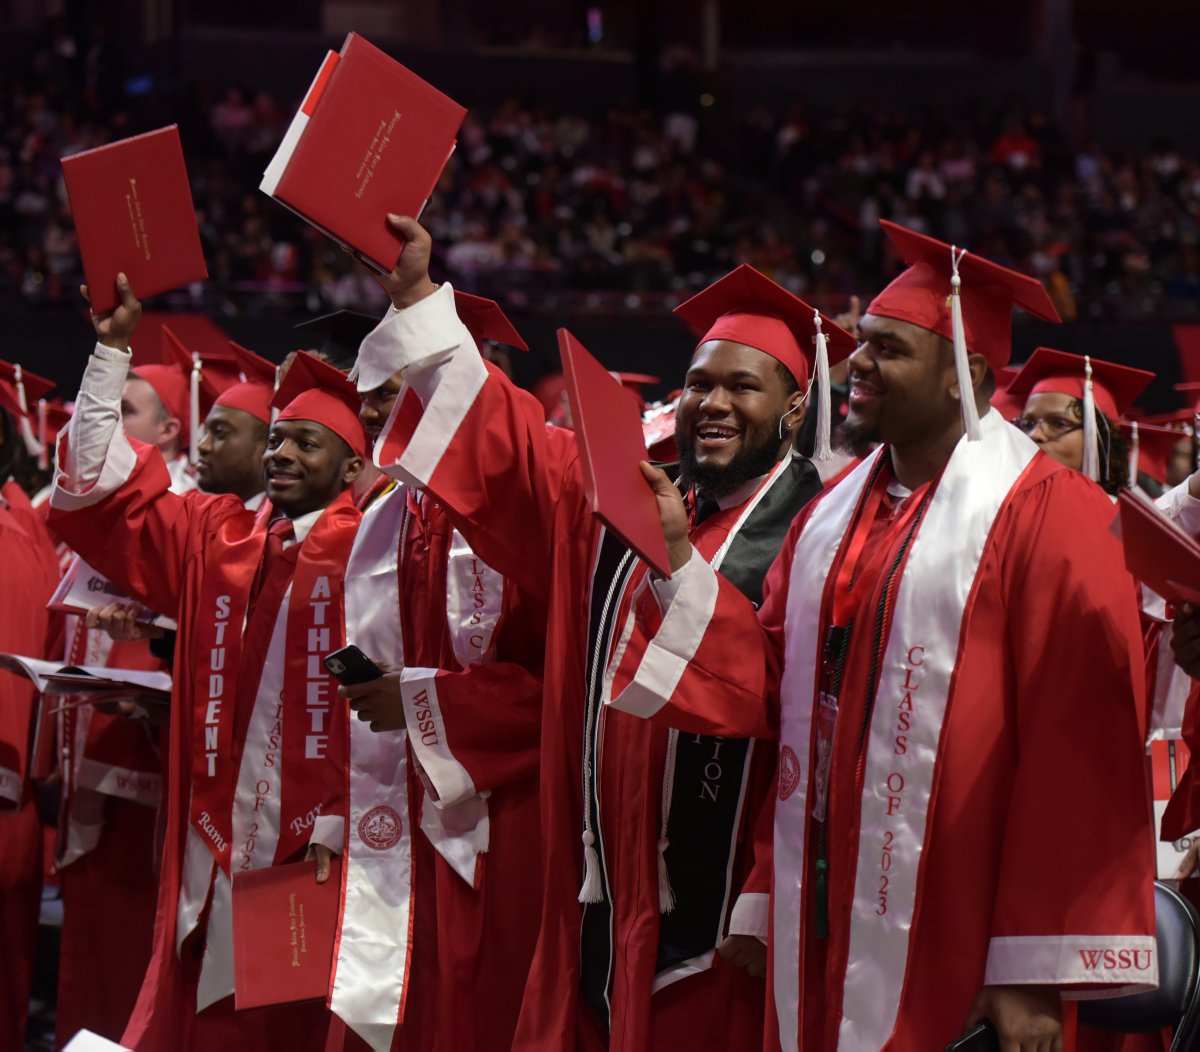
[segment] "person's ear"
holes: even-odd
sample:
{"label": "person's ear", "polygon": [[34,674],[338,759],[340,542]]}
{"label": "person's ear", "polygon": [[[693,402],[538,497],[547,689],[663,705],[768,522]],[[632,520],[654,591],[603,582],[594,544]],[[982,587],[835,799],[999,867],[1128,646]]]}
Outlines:
{"label": "person's ear", "polygon": [[169,417],[161,424],[161,430],[162,440],[164,444],[181,437],[182,431],[182,422],[177,418],[173,417]]}
{"label": "person's ear", "polygon": [[807,405],[805,393],[798,389],[789,396],[781,424],[785,435],[792,433],[798,428],[804,419],[807,411]]}
{"label": "person's ear", "polygon": [[350,485],[357,479],[364,469],[365,463],[363,457],[353,456],[346,459],[343,463],[341,477],[344,485]]}

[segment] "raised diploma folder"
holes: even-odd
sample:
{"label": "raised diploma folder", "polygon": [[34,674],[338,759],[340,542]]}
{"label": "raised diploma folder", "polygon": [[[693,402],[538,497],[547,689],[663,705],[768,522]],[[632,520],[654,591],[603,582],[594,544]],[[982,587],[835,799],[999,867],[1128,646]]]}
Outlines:
{"label": "raised diploma folder", "polygon": [[388,213],[418,217],[453,150],[466,110],[360,36],[350,32],[340,52],[329,51],[260,183],[260,189],[352,252],[361,261],[383,274],[394,269],[404,242],[387,224]]}
{"label": "raised diploma folder", "polygon": [[65,157],[61,163],[93,310],[100,313],[114,309],[120,303],[116,288],[117,273],[125,272],[134,293],[140,300],[208,277],[177,126],[171,126]]}
{"label": "raised diploma folder", "polygon": [[648,459],[637,404],[630,392],[601,365],[565,327],[557,335],[571,412],[580,449],[585,487],[593,513],[647,564],[663,577],[670,577],[669,559],[657,502],[652,489],[641,473],[638,462]]}
{"label": "raised diploma folder", "polygon": [[316,862],[306,861],[234,873],[232,887],[234,946],[235,1004],[236,1010],[325,998],[329,991],[341,895],[341,860],[335,855],[328,880],[322,885],[316,884]]}
{"label": "raised diploma folder", "polygon": [[[121,600],[135,602],[76,554],[46,606],[52,612],[83,616],[93,608]],[[177,630],[176,620],[144,608],[136,619],[138,623],[173,631]]]}
{"label": "raised diploma folder", "polygon": [[1146,500],[1127,490],[1122,490],[1118,497],[1120,531],[1128,570],[1138,581],[1169,602],[1177,605],[1187,602],[1200,604],[1200,545]]}

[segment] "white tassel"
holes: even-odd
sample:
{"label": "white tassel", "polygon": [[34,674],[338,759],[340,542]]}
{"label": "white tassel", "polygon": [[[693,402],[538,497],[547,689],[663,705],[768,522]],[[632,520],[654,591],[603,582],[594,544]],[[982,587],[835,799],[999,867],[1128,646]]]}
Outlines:
{"label": "white tassel", "polygon": [[814,325],[816,330],[815,345],[815,367],[818,395],[817,408],[818,412],[814,451],[814,460],[824,462],[832,459],[831,437],[831,397],[830,370],[826,335],[822,328],[822,319],[819,311],[814,311]]}
{"label": "white tassel", "polygon": [[675,905],[675,899],[665,858],[665,852],[669,846],[668,831],[672,803],[676,756],[678,746],[679,730],[671,729],[669,734],[662,778],[660,813],[660,836],[657,843],[658,890],[660,914],[670,913]]}
{"label": "white tassel", "polygon": [[200,422],[200,394],[201,372],[202,366],[200,356],[193,352],[193,367],[190,375],[189,426],[189,462],[194,467],[198,462],[198,453]]}
{"label": "white tassel", "polygon": [[577,900],[586,904],[602,902],[602,892],[600,876],[598,855],[595,848],[595,835],[590,829],[585,829],[583,835],[585,870],[584,880]]}
{"label": "white tassel", "polygon": [[14,381],[19,405],[21,412],[18,422],[18,428],[27,452],[40,460],[44,454],[44,450],[34,433],[28,418],[29,411],[25,388],[23,381],[23,371],[20,365],[14,363]]}
{"label": "white tassel", "polygon": [[953,246],[951,250],[952,270],[950,305],[955,366],[960,395],[960,404],[963,426],[968,439],[973,442],[981,440],[981,430],[970,371],[961,302],[961,279],[959,273],[959,264],[966,253],[965,249],[960,252]]}
{"label": "white tassel", "polygon": [[658,863],[658,881],[660,914],[671,913],[675,905],[675,899],[670,882],[665,856],[665,852],[669,845],[669,840],[664,838],[659,840],[657,845]]}
{"label": "white tassel", "polygon": [[49,459],[47,442],[48,438],[47,403],[43,397],[38,402],[38,410],[37,414],[38,424],[37,439],[40,447],[37,461],[39,470],[49,470]]}
{"label": "white tassel", "polygon": [[1085,380],[1082,404],[1084,449],[1083,454],[1082,473],[1094,481],[1100,481],[1099,447],[1091,365],[1089,356],[1084,357]]}
{"label": "white tassel", "polygon": [[1133,487],[1137,485],[1139,472],[1140,437],[1138,423],[1134,420],[1131,424],[1131,438],[1129,456],[1129,476],[1127,485]]}
{"label": "white tassel", "polygon": [[[275,369],[274,389],[274,393],[277,393],[280,386],[281,378],[281,368],[277,365]],[[270,413],[270,425],[273,426],[279,416],[280,410],[277,406],[271,406]],[[354,379],[353,375],[349,378]]]}

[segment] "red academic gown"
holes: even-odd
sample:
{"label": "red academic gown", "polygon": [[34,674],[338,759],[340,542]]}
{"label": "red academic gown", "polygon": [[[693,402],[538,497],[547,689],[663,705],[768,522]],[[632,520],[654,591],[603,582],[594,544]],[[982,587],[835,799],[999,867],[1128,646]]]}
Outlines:
{"label": "red academic gown", "polygon": [[[42,831],[29,780],[31,739],[36,712],[34,690],[27,680],[3,671],[0,675],[0,929],[5,937],[0,975],[0,1052],[22,1052],[32,981],[42,883]],[[39,658],[48,656],[49,616],[45,607],[58,581],[58,567],[53,545],[24,493],[10,481],[0,491],[0,551],[5,552],[2,574],[5,617],[0,618],[0,650]]]}
{"label": "red academic gown", "polygon": [[[62,794],[56,852],[63,908],[56,1015],[56,1040],[61,1046],[83,1028],[114,1041],[119,1038],[131,1013],[149,963],[158,883],[158,807],[162,791],[158,729],[84,704],[63,711],[59,717],[59,768]],[[162,671],[164,663],[150,652],[149,640],[119,642],[86,627],[83,617],[70,618],[66,663]],[[107,966],[98,973],[94,963],[102,954]],[[95,909],[96,902],[106,903],[107,909]]]}
{"label": "red academic gown", "polygon": [[[413,718],[421,713],[416,698],[433,681],[440,704],[446,753],[465,769],[476,793],[487,794],[488,850],[477,855],[471,884],[439,853],[434,852],[437,952],[436,1048],[504,1052],[510,1047],[536,936],[541,884],[538,858],[540,831],[537,773],[546,614],[530,597],[499,581],[502,606],[489,649],[494,664],[468,664],[471,633],[453,633],[446,613],[451,592],[469,590],[481,577],[449,579],[453,530],[443,510],[432,501],[406,493],[412,517],[402,564],[400,618],[408,677],[404,689]],[[419,807],[437,812],[427,790],[431,775],[418,779]],[[463,551],[454,557],[470,564],[475,558]],[[430,839],[419,837],[417,851],[427,850]],[[412,733],[422,749],[419,722]]]}
{"label": "red academic gown", "polygon": [[[588,668],[589,630],[600,620],[614,633],[625,621],[643,572],[632,560],[616,583],[597,566],[605,534],[587,505],[574,435],[544,424],[541,405],[490,367],[485,371],[472,345],[463,343],[423,413],[411,397],[398,405],[375,450],[383,469],[422,488],[444,505],[474,550],[490,565],[549,605],[540,757],[543,895],[540,930],[513,1046],[517,1049],[611,1048],[636,1052],[675,1045],[701,1051],[756,1046],[762,1036],[764,985],[713,953],[724,931],[655,994],[662,912],[659,872],[664,770],[672,735],[621,713],[601,714],[597,730],[587,716],[605,661]],[[742,785],[719,786],[719,763],[710,790],[745,802],[718,876],[729,885],[731,901],[742,891],[756,891],[765,905],[767,887],[743,886],[754,865],[754,825],[771,780],[772,758],[755,753]],[[600,774],[588,784],[590,824],[603,900],[580,908],[581,880],[588,871],[582,839],[584,765]],[[734,524],[736,509],[709,518],[696,540],[713,555]],[[592,924],[612,948],[604,957],[581,960],[581,924]],[[603,557],[621,560],[625,553],[610,547]],[[609,1016],[606,1038],[601,1014]]]}
{"label": "red academic gown", "polygon": [[[351,727],[350,814],[365,814],[385,808],[407,814],[407,841],[383,847],[397,853],[389,868],[374,877],[370,866],[382,846],[357,826],[349,830],[343,933],[371,929],[377,934],[370,961],[360,959],[354,943],[339,943],[332,1008],[375,1049],[509,1050],[537,928],[540,893],[537,770],[545,616],[534,602],[477,559],[435,503],[395,486],[367,508],[349,565],[347,637],[373,656],[400,666],[408,731],[373,735],[362,723]],[[366,779],[381,749],[404,750],[405,763],[389,778]],[[389,911],[371,912],[405,878],[410,886]],[[383,881],[373,896],[357,896],[353,886]],[[391,993],[391,1026],[384,1021]],[[344,1047],[364,1047],[350,1037]]]}
{"label": "red academic gown", "polygon": [[[711,733],[780,735],[773,899],[772,986],[783,1048],[927,1050],[944,1046],[961,1029],[977,992],[985,984],[1040,983],[1075,989],[1146,988],[1157,976],[1152,895],[1152,840],[1142,757],[1142,653],[1135,592],[1107,523],[1113,512],[1100,488],[1041,454],[993,413],[985,418],[983,443],[960,442],[942,475],[902,504],[884,495],[874,516],[862,511],[869,478],[885,486],[891,467],[876,455],[799,516],[767,581],[767,598],[759,613],[693,558],[666,619],[639,626],[616,679],[613,704],[645,717]],[[839,621],[855,616],[839,688],[831,684],[844,637],[836,637],[828,669],[823,655],[838,595]],[[858,604],[837,584],[862,521],[870,525],[857,567]],[[655,692],[654,668],[684,657],[688,662],[671,687]],[[819,823],[819,756],[832,749],[825,820]],[[818,686],[837,698],[836,714],[813,698]]]}
{"label": "red academic gown", "polygon": [[[50,514],[51,527],[89,562],[132,597],[156,610],[175,612],[180,625],[176,648],[166,794],[167,821],[151,962],[132,1017],[121,1041],[139,1052],[178,1052],[224,1047],[301,1050],[322,1048],[329,1014],[323,1004],[302,1004],[233,1014],[231,997],[218,1002],[197,1015],[196,1004],[205,919],[176,952],[176,919],[184,878],[182,870],[190,826],[189,809],[194,788],[193,753],[209,740],[195,727],[197,699],[193,681],[199,656],[206,578],[225,569],[209,562],[218,546],[224,552],[257,551],[246,567],[247,583],[256,573],[265,541],[266,510],[257,516],[232,495],[172,494],[167,468],[151,448],[131,441],[138,459],[127,479],[116,490],[71,511],[61,508],[57,493]],[[308,542],[284,549],[248,614],[240,656],[234,726],[244,733],[279,606]],[[325,511],[313,531],[335,514],[348,539],[360,518],[347,492]],[[321,814],[344,814],[340,784],[321,804]],[[340,645],[337,638],[329,639],[330,650]],[[294,824],[285,813],[283,825]]]}

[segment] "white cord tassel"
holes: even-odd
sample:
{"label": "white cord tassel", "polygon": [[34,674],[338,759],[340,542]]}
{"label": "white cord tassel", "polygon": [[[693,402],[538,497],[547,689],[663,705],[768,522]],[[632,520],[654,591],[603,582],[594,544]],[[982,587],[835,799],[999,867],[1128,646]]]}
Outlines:
{"label": "white cord tassel", "polygon": [[669,822],[673,793],[675,763],[679,734],[678,730],[671,729],[668,736],[668,742],[662,777],[662,785],[660,809],[660,836],[657,843],[658,891],[660,913],[664,914],[669,913],[675,908],[675,899],[665,858],[665,852],[670,845],[668,834]]}
{"label": "white cord tassel", "polygon": [[37,462],[39,470],[49,470],[49,458],[47,441],[48,437],[47,404],[45,398],[39,398],[37,414],[38,426],[37,436],[40,449],[37,456]]}
{"label": "white cord tassel", "polygon": [[1084,357],[1085,380],[1082,404],[1084,449],[1083,453],[1082,472],[1090,479],[1099,482],[1100,476],[1099,448],[1091,364],[1089,355]]}
{"label": "white cord tassel", "polygon": [[814,460],[824,462],[832,459],[831,436],[831,396],[830,369],[826,336],[823,331],[820,311],[814,311],[815,341],[815,369],[818,391],[816,435],[814,445]]}
{"label": "white cord tassel", "polygon": [[578,898],[581,903],[597,903],[602,901],[602,892],[600,876],[598,855],[595,848],[595,836],[591,829],[585,829],[583,835],[585,870],[584,880]]}
{"label": "white cord tassel", "polygon": [[18,423],[18,428],[27,451],[30,455],[38,458],[40,463],[44,450],[34,433],[28,418],[29,411],[25,388],[23,381],[23,371],[20,365],[14,363],[14,382],[21,414]]}
{"label": "white cord tassel", "polygon": [[[275,369],[274,385],[274,389],[273,393],[277,393],[280,386],[281,378],[281,368],[277,365]],[[271,406],[270,413],[270,425],[273,426],[279,415],[280,411],[279,407]]]}
{"label": "white cord tassel", "polygon": [[959,251],[953,246],[951,252],[952,268],[950,305],[955,365],[960,395],[960,404],[963,426],[968,439],[973,442],[981,440],[981,430],[969,365],[961,300],[961,279],[959,273],[959,264],[966,254],[966,250]]}
{"label": "white cord tassel", "polygon": [[1138,423],[1134,420],[1131,424],[1131,437],[1129,457],[1129,475],[1127,485],[1133,487],[1138,484],[1139,469],[1140,439]]}
{"label": "white cord tassel", "polygon": [[189,462],[194,467],[198,462],[198,453],[200,422],[200,391],[202,366],[200,356],[193,351],[193,367],[190,375],[189,430]]}

